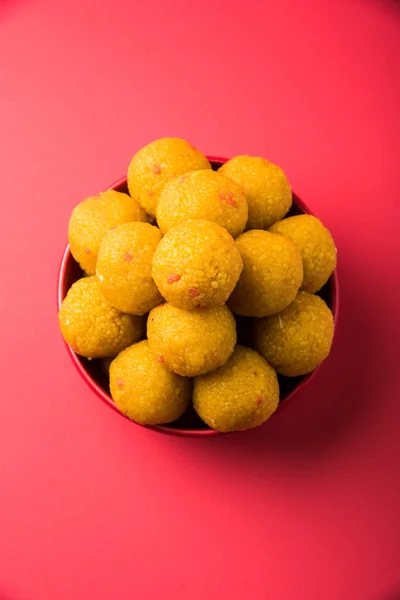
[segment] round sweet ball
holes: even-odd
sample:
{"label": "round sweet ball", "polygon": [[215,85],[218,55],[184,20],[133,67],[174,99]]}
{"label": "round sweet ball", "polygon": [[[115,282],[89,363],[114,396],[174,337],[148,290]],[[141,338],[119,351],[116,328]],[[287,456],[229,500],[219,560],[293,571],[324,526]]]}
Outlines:
{"label": "round sweet ball", "polygon": [[262,317],[276,313],[282,310],[294,300],[302,282],[303,274],[302,259],[299,251],[291,241],[275,234],[260,230],[251,230],[237,237],[236,244],[242,257],[244,266],[238,284],[229,299],[229,305],[234,313],[244,316]]}
{"label": "round sweet ball", "polygon": [[179,418],[185,411],[189,403],[191,395],[191,380],[175,374],[168,370],[165,365],[157,361],[150,349],[148,342],[145,340],[131,346],[119,354],[110,365],[110,387],[111,395],[118,409],[130,419],[143,425],[153,425],[169,423]]}
{"label": "round sweet ball", "polygon": [[285,174],[281,168],[269,161],[261,157],[243,155],[232,158],[219,169],[220,172],[242,186],[248,203],[249,215],[246,229],[266,229],[286,215],[292,205],[292,192],[290,184]]}
{"label": "round sweet ball", "polygon": [[315,293],[319,291],[328,280],[336,266],[337,260],[337,252],[334,241],[328,229],[324,226],[320,220],[311,215],[299,215],[285,219],[274,224],[270,229],[271,232],[281,235],[293,241],[301,253],[303,262],[304,276],[301,289],[310,293]]}
{"label": "round sweet ball", "polygon": [[200,169],[211,169],[211,165],[205,156],[184,139],[167,137],[156,140],[140,149],[133,157],[128,168],[127,178],[129,193],[144,209],[152,217],[156,217],[156,208],[160,191],[168,178],[178,175],[182,175],[187,172]]}
{"label": "round sweet ball", "polygon": [[132,222],[121,225],[110,231],[103,237],[98,254],[96,273],[100,283],[100,287],[104,296],[110,304],[123,312],[138,315],[143,315],[162,302],[163,300],[152,278],[152,259],[157,246],[161,239],[161,233],[159,229],[147,223]]}
{"label": "round sweet ball", "polygon": [[163,188],[160,194],[157,209],[157,223],[163,233],[178,224],[189,219],[206,219],[214,222],[225,228],[234,238],[245,230],[248,214],[247,202],[241,187],[230,179],[217,172],[208,169],[196,171],[170,179]]}
{"label": "round sweet ball", "polygon": [[72,285],[63,301],[59,314],[59,322],[62,335],[67,344],[79,355],[90,358],[115,357],[121,350],[143,338],[145,333],[145,318],[125,314],[110,305],[105,299],[101,291],[98,277],[92,276],[80,279]]}
{"label": "round sweet ball", "polygon": [[194,408],[202,420],[212,428],[222,432],[226,432],[249,429],[261,425],[273,414],[279,404],[279,386],[275,370],[254,350],[238,345],[226,364],[211,373],[199,377],[194,380],[193,401]]}
{"label": "round sweet ball", "polygon": [[72,255],[88,275],[95,275],[98,251],[103,237],[107,231],[118,225],[132,221],[148,222],[148,217],[137,201],[126,194],[112,190],[108,190],[96,196],[90,197],[79,203],[73,210],[69,221],[68,232],[68,238]]}
{"label": "round sweet ball", "polygon": [[311,372],[328,356],[332,343],[334,331],[333,315],[327,305],[320,297],[300,291],[294,302],[280,313],[254,322],[254,335],[255,347],[280,374],[288,376],[300,376]]}
{"label": "round sweet ball", "polygon": [[162,296],[169,302],[178,308],[189,309],[202,308],[224,304],[232,292],[238,280],[243,267],[242,258],[233,238],[226,230],[216,223],[206,220],[188,220],[168,230],[156,249],[153,260],[153,277]]}
{"label": "round sweet ball", "polygon": [[233,352],[236,342],[236,325],[234,317],[226,305],[188,311],[176,307],[168,303],[164,303],[150,311],[147,323],[147,335],[150,347],[156,359],[167,366],[171,370],[180,375],[193,377],[207,373],[224,364]]}

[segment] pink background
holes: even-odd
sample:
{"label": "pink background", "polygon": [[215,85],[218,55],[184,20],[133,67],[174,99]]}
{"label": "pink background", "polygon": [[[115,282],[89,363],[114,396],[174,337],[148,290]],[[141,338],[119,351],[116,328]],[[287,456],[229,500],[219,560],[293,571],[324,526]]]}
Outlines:
{"label": "pink background", "polygon": [[[0,361],[2,376],[0,411],[0,600],[105,600],[117,598],[323,600],[394,600],[400,598],[400,398],[395,374],[399,355],[399,205],[400,5],[387,0],[219,1],[184,2],[0,0],[0,173],[1,177],[0,256]],[[105,188],[125,172],[131,155],[146,142],[168,134],[186,137],[208,154],[232,156],[244,152],[263,155],[283,166],[297,192],[333,231],[340,252],[341,318],[332,354],[311,385],[290,406],[257,431],[212,439],[177,439],[137,427],[110,410],[86,388],[72,366],[59,335],[56,314],[56,276],[65,244],[68,215],[76,202]]]}

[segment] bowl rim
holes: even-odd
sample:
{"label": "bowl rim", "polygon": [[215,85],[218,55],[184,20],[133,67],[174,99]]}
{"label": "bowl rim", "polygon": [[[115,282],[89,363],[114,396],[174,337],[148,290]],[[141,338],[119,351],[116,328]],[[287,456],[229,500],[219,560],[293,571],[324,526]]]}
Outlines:
{"label": "bowl rim", "polygon": [[[78,356],[68,344],[64,340],[64,344],[75,367],[89,388],[106,404],[120,415],[127,419],[129,418],[119,410],[112,399],[111,395],[106,392],[88,372]],[[166,434],[182,437],[205,437],[220,435],[225,433],[210,428],[200,429],[186,429],[176,428],[166,425],[142,425],[136,422],[130,421],[136,425]],[[57,309],[60,310],[62,302],[64,298],[64,282],[70,261],[74,260],[71,253],[69,244],[67,244],[63,254],[59,271],[57,285]],[[330,277],[332,288],[332,305],[330,308],[332,312],[334,320],[334,337],[336,334],[339,310],[339,281],[336,267]],[[290,400],[315,377],[323,363],[313,371],[306,375],[286,397],[283,403],[280,403],[277,409],[270,418],[287,406]],[[306,214],[314,215],[313,213],[305,203],[293,192],[293,197],[298,207]],[[127,183],[127,177],[123,176],[118,179],[111,185],[106,190],[113,190],[118,188]],[[206,156],[211,163],[226,163],[228,159],[222,157]]]}

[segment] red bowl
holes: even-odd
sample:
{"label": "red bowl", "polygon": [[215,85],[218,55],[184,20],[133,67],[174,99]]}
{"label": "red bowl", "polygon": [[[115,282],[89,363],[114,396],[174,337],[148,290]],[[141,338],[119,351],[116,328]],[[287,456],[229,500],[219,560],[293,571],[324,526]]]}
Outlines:
{"label": "red bowl", "polygon": [[[85,382],[107,405],[122,415],[114,403],[109,393],[107,379],[100,367],[99,361],[94,360],[90,361],[78,355],[66,344],[67,349],[72,361]],[[192,407],[178,420],[170,424],[157,426],[148,426],[153,430],[164,433],[180,436],[204,436],[219,435],[220,433],[210,428],[201,421]],[[58,281],[58,310],[72,284],[82,276],[82,271],[70,252],[69,245],[67,245],[62,261]],[[318,368],[311,373],[305,376],[293,378],[279,377],[281,397],[278,410],[290,400],[298,391],[306,386],[316,374]],[[332,311],[336,326],[338,317],[339,301],[339,292],[337,272],[336,270],[319,294],[325,301]],[[245,345],[249,337],[249,318],[238,318],[238,341]],[[305,214],[312,214],[308,207],[293,193],[293,205],[288,215]],[[117,181],[109,188],[127,193],[126,176]],[[214,170],[218,169],[227,159],[216,157],[208,157]]]}

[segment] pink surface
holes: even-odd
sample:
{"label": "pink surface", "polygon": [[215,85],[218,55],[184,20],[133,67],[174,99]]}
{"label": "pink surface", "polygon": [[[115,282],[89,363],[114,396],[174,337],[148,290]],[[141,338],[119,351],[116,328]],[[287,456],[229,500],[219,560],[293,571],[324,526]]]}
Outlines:
{"label": "pink surface", "polygon": [[[1,393],[0,410],[0,600],[60,600],[154,598],[182,599],[233,598],[284,600],[392,600],[400,598],[400,408],[397,370],[400,331],[398,273],[399,243],[399,68],[400,8],[395,2],[375,0],[236,1],[202,2],[190,8],[190,2],[110,2],[32,0],[0,1],[0,164],[2,208],[0,222]],[[299,400],[256,432],[207,439],[179,439],[135,427],[102,404],[74,371],[58,332],[55,310],[57,272],[66,240],[67,217],[75,202],[100,190],[122,175],[135,149],[162,134],[186,136],[207,153],[227,156],[245,152],[265,155],[284,167],[299,195],[332,229],[339,249],[341,285],[341,319],[332,355]]]}

